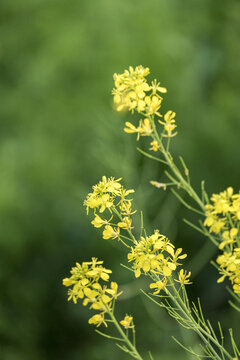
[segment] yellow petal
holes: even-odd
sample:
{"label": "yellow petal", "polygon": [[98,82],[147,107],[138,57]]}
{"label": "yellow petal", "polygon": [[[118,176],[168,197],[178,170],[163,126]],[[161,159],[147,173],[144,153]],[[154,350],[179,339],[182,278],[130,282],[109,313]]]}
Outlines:
{"label": "yellow petal", "polygon": [[170,276],[172,272],[169,268],[170,267],[164,266],[163,269],[163,274],[166,276]]}

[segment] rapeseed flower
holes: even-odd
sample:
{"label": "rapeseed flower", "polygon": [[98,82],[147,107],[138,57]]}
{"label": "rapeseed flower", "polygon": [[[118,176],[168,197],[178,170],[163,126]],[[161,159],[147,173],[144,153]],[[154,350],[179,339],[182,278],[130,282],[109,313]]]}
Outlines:
{"label": "rapeseed flower", "polygon": [[186,257],[186,254],[181,254],[182,249],[175,249],[173,245],[165,236],[160,234],[158,230],[155,230],[154,234],[148,237],[144,237],[142,236],[139,242],[136,242],[134,247],[131,247],[131,251],[128,255],[129,262],[133,262],[133,267],[136,279],[140,276],[142,272],[146,275],[147,274],[152,275],[154,274],[161,277],[161,280],[155,282],[150,285],[150,288],[156,289],[155,294],[160,292],[161,289],[166,286],[168,277],[172,276],[172,272],[176,270],[177,266],[179,265],[178,260]]}
{"label": "rapeseed flower", "polygon": [[[102,180],[97,184],[93,186],[93,192],[88,194],[84,204],[87,208],[87,213],[89,212],[89,208],[94,210],[95,218],[91,222],[96,228],[100,228],[104,225],[103,235],[103,239],[120,239],[120,230],[128,230],[133,229],[131,216],[136,212],[132,210],[132,200],[127,197],[131,194],[134,193],[134,189],[125,189],[120,182],[122,178],[118,179],[112,178],[107,178],[103,176]],[[114,213],[118,213],[120,217],[115,225],[109,222],[112,221]],[[109,211],[111,215],[110,219],[108,220],[103,219],[101,214],[105,212],[105,211]]]}
{"label": "rapeseed flower", "polygon": [[103,232],[103,239],[110,239],[110,238],[114,239],[119,237],[120,232],[119,228],[114,228],[110,225],[106,225]]}
{"label": "rapeseed flower", "polygon": [[127,133],[133,134],[131,133],[137,133],[137,141],[138,141],[140,137],[141,129],[138,125],[138,127],[135,127],[132,123],[128,122],[126,122],[125,124],[126,128],[125,126],[124,131]]}
{"label": "rapeseed flower", "polygon": [[125,70],[122,74],[115,74],[113,75],[115,87],[113,90],[114,99],[114,103],[116,104],[117,111],[120,111],[126,108],[133,112],[136,110],[139,111],[143,111],[145,107],[144,99],[147,92],[151,89],[146,80],[146,76],[150,73],[149,68],[145,68],[142,66],[138,66],[134,69],[130,65],[129,70]]}
{"label": "rapeseed flower", "polygon": [[151,289],[155,289],[156,290],[152,293],[155,295],[159,294],[162,289],[166,287],[167,283],[167,279],[163,279],[165,280],[163,281],[160,280],[155,282],[156,283],[151,283],[150,286]]}
{"label": "rapeseed flower", "polygon": [[89,324],[93,324],[97,326],[98,327],[102,324],[104,324],[107,328],[107,323],[105,321],[104,312],[100,312],[102,313],[96,314],[89,319],[88,322]]}
{"label": "rapeseed flower", "polygon": [[232,245],[236,242],[236,237],[238,233],[238,229],[236,228],[232,228],[231,230],[227,231],[227,230],[222,233],[222,237],[223,241],[220,243],[219,248],[220,249],[222,250],[226,245],[230,245],[232,249]]}
{"label": "rapeseed flower", "polygon": [[126,329],[133,328],[134,326],[133,321],[133,317],[128,315],[125,315],[124,319],[120,321],[120,324]]}
{"label": "rapeseed flower", "polygon": [[225,251],[222,255],[218,256],[217,261],[220,267],[220,274],[222,275],[218,280],[219,283],[224,281],[227,276],[231,282],[233,287],[233,291],[238,294],[240,294],[240,248],[235,248],[233,252],[232,253],[226,252]]}
{"label": "rapeseed flower", "polygon": [[204,222],[204,225],[209,227],[209,231],[221,236],[220,240],[219,249],[223,250],[224,248],[228,247],[232,250],[236,242],[239,244],[239,239],[240,213],[240,194],[234,194],[234,191],[232,187],[228,187],[226,190],[218,194],[213,194],[211,198],[211,203],[206,205],[205,206],[206,214],[206,218]]}
{"label": "rapeseed flower", "polygon": [[108,223],[108,221],[107,220],[103,220],[99,215],[95,214],[95,218],[91,223],[95,226],[93,227],[99,228],[103,226],[103,225]]}
{"label": "rapeseed flower", "polygon": [[[105,316],[106,311],[110,311],[113,305],[113,301],[122,293],[118,293],[118,284],[112,281],[109,288],[106,284],[109,280],[112,271],[102,266],[103,261],[100,261],[96,258],[92,258],[92,261],[88,262],[83,262],[82,264],[76,263],[76,267],[73,267],[71,271],[71,277],[63,279],[63,286],[71,287],[73,288],[68,290],[68,301],[72,300],[76,304],[79,299],[82,300],[83,306],[89,306],[90,309],[101,311],[89,319],[89,323],[99,326],[103,323],[106,327]],[[105,284],[101,285],[99,281],[104,281]]]}
{"label": "rapeseed flower", "polygon": [[[163,99],[161,95],[167,92],[167,88],[160,86],[159,82],[155,79],[150,83],[148,83],[146,78],[150,73],[149,68],[145,68],[141,65],[134,68],[131,66],[121,74],[115,74],[113,75],[115,87],[112,92],[114,96],[114,103],[116,106],[117,111],[121,111],[125,109],[133,113],[137,112],[145,117],[144,119],[139,122],[138,127],[129,122],[125,123],[124,131],[131,134],[136,133],[137,135],[137,140],[139,140],[140,136],[151,136],[154,142],[150,150],[157,151],[160,146],[159,141],[157,142],[155,131],[155,127],[152,122],[156,116],[160,118],[162,117],[161,113],[159,112],[162,104]],[[169,110],[164,116],[164,121],[159,120],[160,124],[164,125],[161,136],[170,137],[174,136],[178,133],[174,131],[177,126],[175,122],[175,112]]]}
{"label": "rapeseed flower", "polygon": [[173,137],[178,134],[176,133],[178,132],[173,132],[177,126],[176,127],[175,120],[176,113],[172,111],[168,111],[164,116],[164,121],[158,120],[159,123],[163,125],[164,125],[164,130],[165,130],[167,134],[163,133],[163,136],[169,137]]}
{"label": "rapeseed flower", "polygon": [[120,223],[119,221],[117,225],[121,228],[126,229],[132,229],[131,225],[132,223],[132,219],[128,217],[124,217]]}
{"label": "rapeseed flower", "polygon": [[187,270],[181,269],[178,274],[178,279],[175,279],[175,281],[180,283],[181,285],[192,284],[190,281],[191,272],[189,271],[190,272],[185,271]]}
{"label": "rapeseed flower", "polygon": [[156,140],[154,140],[150,143],[151,147],[150,146],[149,150],[152,150],[156,152],[159,150],[160,146]]}

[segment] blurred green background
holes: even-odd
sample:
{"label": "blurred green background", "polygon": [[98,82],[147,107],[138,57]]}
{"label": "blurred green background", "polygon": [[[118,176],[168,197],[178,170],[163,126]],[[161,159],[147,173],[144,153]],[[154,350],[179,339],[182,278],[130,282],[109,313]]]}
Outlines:
{"label": "blurred green background", "polygon": [[186,355],[171,339],[172,334],[190,344],[197,344],[197,339],[189,333],[183,333],[164,311],[159,311],[138,293],[138,286],[147,287],[143,280],[137,283],[130,274],[118,264],[126,261],[126,255],[117,245],[101,239],[101,232],[93,228],[82,204],[85,196],[102,175],[122,177],[127,187],[136,189],[136,207],[145,210],[145,221],[149,229],[159,228],[179,246],[183,246],[192,261],[195,284],[190,291],[194,299],[200,294],[206,314],[216,325],[216,318],[221,320],[225,328],[237,326],[236,314],[227,306],[228,294],[224,287],[216,284],[217,274],[206,258],[196,257],[207,241],[181,222],[185,216],[197,222],[197,217],[188,214],[172,195],[149,186],[149,180],[163,180],[161,167],[137,153],[135,137],[123,133],[123,122],[132,119],[130,114],[119,114],[113,110],[111,94],[113,72],[121,72],[130,65],[150,66],[151,78],[158,78],[168,89],[163,106],[163,111],[171,109],[177,112],[178,135],[174,140],[173,153],[183,155],[191,171],[192,182],[199,191],[201,179],[205,179],[209,193],[218,192],[230,185],[239,190],[239,141],[240,123],[239,119],[240,73],[240,1],[180,0],[27,0],[17,1],[1,0],[0,10],[0,208],[1,240],[0,245],[0,285],[0,356],[2,360],[23,360],[128,359],[114,344],[100,337],[87,322],[90,315],[87,309],[67,302],[67,293],[61,282],[76,261],[88,260],[92,255],[104,259],[106,267],[113,267],[115,278],[126,292],[118,307],[120,316],[126,312],[135,315],[139,347],[146,359],[148,349],[152,350],[155,359],[174,359],[178,350],[178,359],[186,359]]}

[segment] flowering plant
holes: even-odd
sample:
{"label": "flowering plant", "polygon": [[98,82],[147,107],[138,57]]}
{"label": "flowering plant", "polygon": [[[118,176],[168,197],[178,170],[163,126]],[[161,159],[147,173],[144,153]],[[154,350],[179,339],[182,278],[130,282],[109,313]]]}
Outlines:
{"label": "flowering plant", "polygon": [[[154,304],[162,308],[183,327],[197,334],[200,344],[199,352],[174,338],[179,345],[196,358],[226,359],[235,360],[240,359],[240,352],[234,339],[232,330],[228,330],[231,341],[231,351],[225,347],[222,327],[218,321],[219,337],[210,322],[205,319],[199,299],[191,304],[185,285],[192,284],[190,271],[186,270],[182,263],[187,256],[181,248],[176,248],[170,240],[158,230],[151,230],[150,235],[144,224],[142,211],[140,214],[140,227],[135,225],[138,214],[134,208],[132,196],[135,190],[125,188],[119,179],[104,177],[94,186],[84,202],[87,212],[93,214],[92,225],[97,228],[102,228],[102,238],[106,240],[117,241],[125,248],[128,264],[122,265],[137,277],[144,276],[149,279],[149,292],[140,290]],[[232,187],[219,194],[215,194],[209,199],[203,184],[201,197],[196,193],[190,182],[189,172],[182,157],[180,160],[183,167],[183,174],[177,167],[170,152],[170,141],[176,134],[175,112],[168,110],[163,117],[160,112],[162,95],[168,91],[155,80],[149,84],[146,79],[150,69],[139,66],[135,69],[131,67],[122,74],[114,74],[115,89],[113,89],[114,101],[117,111],[127,109],[132,113],[136,112],[143,117],[136,126],[127,121],[123,130],[127,133],[137,133],[137,141],[143,136],[151,136],[149,151],[158,152],[160,156],[156,157],[141,150],[144,155],[167,165],[168,169],[165,173],[169,181],[163,184],[156,181],[151,182],[155,187],[165,189],[170,186],[172,191],[185,206],[203,217],[199,226],[186,221],[191,226],[209,238],[223,253],[219,255],[215,263],[221,275],[217,282],[222,282],[227,277],[231,281],[232,287],[230,291],[236,300],[240,302],[240,246],[239,242],[240,208],[240,194],[234,194]],[[112,271],[103,267],[103,262],[93,257],[90,262],[77,263],[71,270],[71,277],[63,279],[63,285],[69,287],[68,296],[75,304],[80,300],[82,304],[97,312],[88,321],[97,327],[103,325],[108,332],[96,331],[104,337],[117,341],[117,345],[132,358],[143,359],[136,346],[136,332],[133,316],[126,314],[122,320],[118,320],[115,314],[115,302],[122,292],[118,292],[118,283],[112,282],[108,285]],[[184,190],[196,206],[190,204],[180,196],[179,189]],[[110,326],[114,327],[118,335],[112,335]],[[149,351],[148,358],[153,360],[153,355]],[[236,304],[231,303],[236,310],[240,310]]]}
{"label": "flowering plant", "polygon": [[[186,220],[188,224],[211,240],[224,253],[218,256],[215,264],[218,268],[221,276],[217,282],[221,282],[228,277],[232,284],[233,296],[240,305],[240,197],[240,193],[234,194],[232,186],[219,194],[213,194],[210,201],[204,186],[204,181],[201,185],[202,193],[200,197],[192,186],[190,181],[189,170],[186,166],[182,157],[180,157],[180,162],[183,168],[183,172],[178,168],[170,151],[170,144],[171,138],[177,134],[176,129],[177,126],[175,120],[176,113],[169,109],[163,116],[160,112],[163,99],[159,93],[167,93],[166,88],[160,87],[160,83],[155,80],[148,84],[146,77],[150,74],[149,69],[142,66],[137,66],[136,68],[130,67],[121,74],[114,74],[114,80],[115,88],[113,89],[114,101],[117,111],[121,111],[124,108],[132,112],[136,112],[146,119],[140,121],[137,127],[127,121],[124,131],[128,133],[137,133],[137,140],[142,136],[149,136],[151,139],[149,150],[158,153],[159,157],[154,156],[139,149],[141,153],[150,158],[165,164],[168,168],[165,173],[170,182],[162,183],[153,180],[151,184],[156,187],[165,189],[169,186],[174,194],[188,209],[197,213],[203,217],[199,220],[200,227]],[[188,200],[183,199],[179,192],[180,190],[184,191],[195,205],[189,204]],[[240,311],[240,307],[236,305],[233,306]]]}

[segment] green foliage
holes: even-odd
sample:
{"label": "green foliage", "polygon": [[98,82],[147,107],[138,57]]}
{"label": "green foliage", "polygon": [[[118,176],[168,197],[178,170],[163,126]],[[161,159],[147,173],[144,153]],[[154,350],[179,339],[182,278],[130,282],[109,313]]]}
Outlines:
{"label": "green foliage", "polygon": [[[199,234],[192,238],[192,231],[180,221],[184,213],[173,196],[159,195],[147,184],[154,178],[161,178],[161,165],[157,168],[135,151],[135,140],[123,135],[119,117],[112,109],[110,92],[113,72],[120,72],[129,65],[147,65],[168,89],[168,107],[174,105],[177,115],[179,135],[175,142],[175,152],[183,154],[192,174],[194,185],[203,178],[207,181],[209,193],[222,191],[230,184],[237,190],[239,186],[238,134],[240,129],[238,109],[240,66],[238,61],[240,50],[239,40],[240,6],[238,0],[230,0],[221,4],[207,0],[187,1],[183,4],[177,0],[169,1],[160,0],[138,1],[87,0],[73,1],[54,0],[12,1],[2,0],[0,6],[0,96],[0,159],[1,169],[0,186],[1,262],[0,281],[2,290],[0,297],[0,353],[3,360],[77,359],[81,358],[95,360],[107,358],[123,359],[122,353],[97,336],[87,324],[88,315],[76,307],[66,304],[66,295],[61,283],[71,264],[95,256],[101,257],[114,269],[119,254],[95,236],[95,232],[88,224],[82,202],[91,185],[104,174],[128,179],[128,185],[136,189],[136,201],[149,215],[145,222],[158,227],[174,239],[180,230],[185,237],[176,241],[197,254],[205,242]],[[140,315],[138,335],[140,347],[146,342],[156,358],[167,359],[174,358],[177,345],[169,342],[170,335],[178,337],[180,331],[162,312],[150,313],[155,324],[149,324],[144,300],[134,293],[126,312],[134,312],[137,319]],[[214,318],[215,311],[221,311],[221,323],[234,324],[232,312],[224,307],[228,294],[216,286],[217,273],[209,266],[197,276],[200,284],[196,292],[201,293],[203,307],[208,307],[209,318]],[[125,277],[119,275],[119,282],[134,289],[134,281],[126,271]],[[158,329],[162,329],[160,338],[151,336]],[[128,120],[128,115],[123,115],[123,121]]]}

